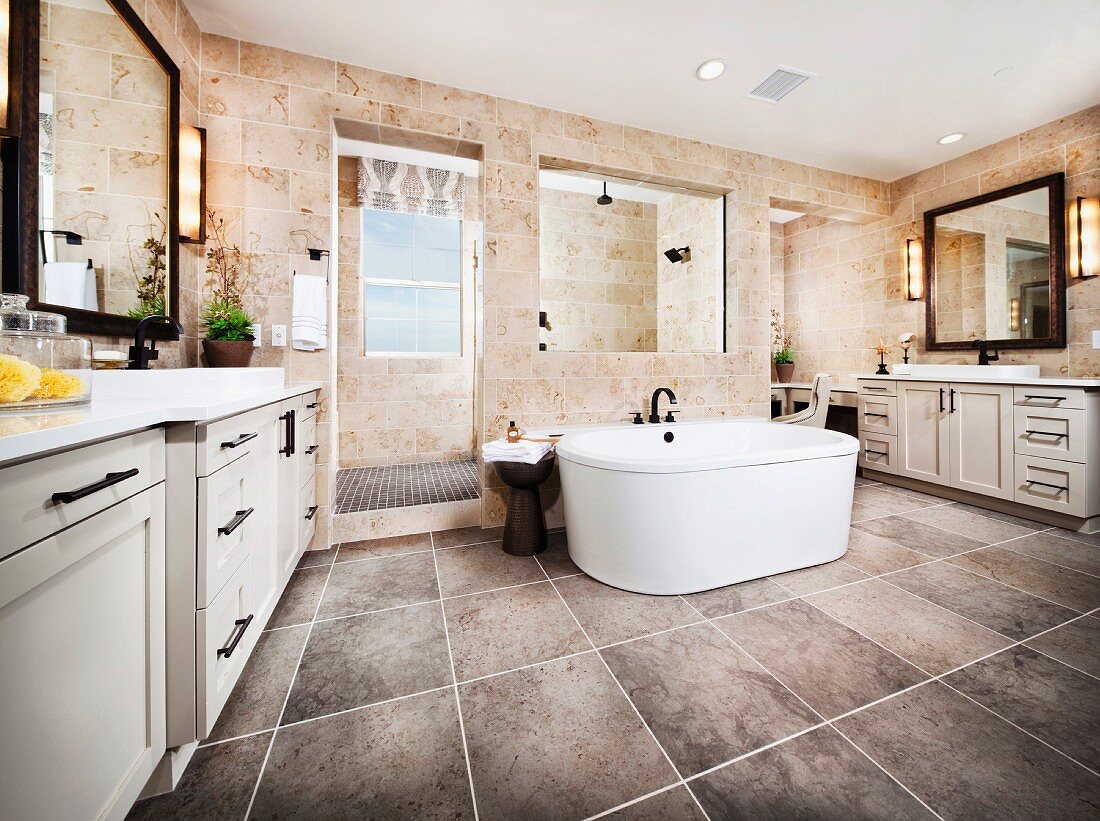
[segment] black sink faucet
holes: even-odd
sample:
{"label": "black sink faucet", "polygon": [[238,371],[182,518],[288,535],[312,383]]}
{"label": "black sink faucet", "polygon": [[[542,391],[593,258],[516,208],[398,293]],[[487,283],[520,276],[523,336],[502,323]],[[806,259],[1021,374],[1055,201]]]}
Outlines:
{"label": "black sink faucet", "polygon": [[999,360],[999,353],[995,350],[991,356],[988,352],[988,343],[983,339],[975,339],[972,343],[972,347],[977,348],[979,352],[979,360],[978,365],[983,366],[988,365],[992,362]]}
{"label": "black sink faucet", "polygon": [[139,321],[135,332],[134,343],[129,349],[129,356],[130,362],[127,369],[136,369],[140,370],[149,369],[149,363],[159,357],[155,340],[149,340],[149,348],[145,345],[148,325],[158,322],[163,322],[172,326],[179,335],[185,332],[183,327],[176,319],[162,315],[149,315]]}
{"label": "black sink faucet", "polygon": [[[667,394],[670,404],[676,405],[677,401],[676,397],[672,390],[668,388],[658,388],[653,393],[651,399],[651,410],[648,421],[651,423],[660,423],[662,420],[658,413],[658,402],[659,398],[662,393]],[[666,422],[674,422],[673,412],[670,408],[664,420]]]}

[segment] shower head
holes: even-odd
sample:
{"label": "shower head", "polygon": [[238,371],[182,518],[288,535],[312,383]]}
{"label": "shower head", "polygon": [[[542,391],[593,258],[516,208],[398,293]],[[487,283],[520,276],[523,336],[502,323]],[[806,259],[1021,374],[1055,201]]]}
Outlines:
{"label": "shower head", "polygon": [[603,193],[597,198],[596,203],[601,206],[610,204],[613,202],[613,198],[607,194],[607,184],[604,180],[603,187]]}
{"label": "shower head", "polygon": [[690,262],[691,258],[691,253],[689,245],[679,249],[674,248],[665,251],[664,254],[670,262],[674,263],[683,262]]}

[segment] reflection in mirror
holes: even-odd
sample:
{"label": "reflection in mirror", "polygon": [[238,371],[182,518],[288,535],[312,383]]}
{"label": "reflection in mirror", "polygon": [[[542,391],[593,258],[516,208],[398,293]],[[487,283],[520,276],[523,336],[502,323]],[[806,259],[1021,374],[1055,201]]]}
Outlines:
{"label": "reflection in mirror", "polygon": [[572,351],[713,352],[724,350],[724,196],[584,172],[543,168],[539,171],[540,311],[544,318],[539,337],[546,350]]}
{"label": "reflection in mirror", "polygon": [[106,0],[52,0],[41,5],[39,147],[39,302],[132,317],[166,313],[168,275],[169,75]]}
{"label": "reflection in mirror", "polygon": [[997,340],[1050,339],[1051,263],[1049,191],[1043,187],[935,217],[934,269],[936,302],[935,333],[936,342],[958,342],[976,339]]}

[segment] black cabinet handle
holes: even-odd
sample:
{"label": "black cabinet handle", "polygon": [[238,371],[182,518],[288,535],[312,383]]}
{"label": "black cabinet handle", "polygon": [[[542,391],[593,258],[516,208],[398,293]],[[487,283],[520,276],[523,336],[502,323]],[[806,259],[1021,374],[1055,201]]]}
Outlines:
{"label": "black cabinet handle", "polygon": [[1067,433],[1059,433],[1042,431],[1032,430],[1025,430],[1024,433],[1029,436],[1033,435],[1037,435],[1055,437],[1060,439],[1069,437]]}
{"label": "black cabinet handle", "polygon": [[234,625],[240,628],[226,647],[219,648],[217,652],[218,657],[231,657],[237,646],[253,620],[255,614],[249,614],[246,618],[235,620]]}
{"label": "black cabinet handle", "polygon": [[1031,400],[1032,399],[1045,400],[1058,402],[1063,401],[1067,398],[1063,396],[1039,395],[1025,395],[1025,399]]}
{"label": "black cabinet handle", "polygon": [[139,474],[139,468],[132,468],[124,471],[109,473],[102,479],[71,491],[53,493],[52,498],[53,503],[67,504],[83,498],[122,482]]}
{"label": "black cabinet handle", "polygon": [[313,403],[308,403],[306,406],[307,409],[313,409],[319,407],[319,402],[311,402]]}
{"label": "black cabinet handle", "polygon": [[890,455],[886,452],[878,451],[867,449],[865,449],[865,455],[873,455],[887,457]]}
{"label": "black cabinet handle", "polygon": [[888,418],[888,414],[865,412],[864,413],[865,417]]}
{"label": "black cabinet handle", "polygon": [[305,450],[305,455],[311,455],[319,449],[319,445],[315,444]]}
{"label": "black cabinet handle", "polygon": [[1068,492],[1069,490],[1068,486],[1065,486],[1042,482],[1034,480],[1025,480],[1025,484],[1031,485],[1035,485]]}
{"label": "black cabinet handle", "polygon": [[863,386],[863,389],[867,391],[886,391],[887,388],[883,386]]}
{"label": "black cabinet handle", "polygon": [[943,413],[945,409],[944,406],[944,389],[940,387],[939,392],[939,412]]}
{"label": "black cabinet handle", "polygon": [[230,441],[222,442],[220,447],[225,448],[234,449],[258,437],[258,432],[251,432],[253,433],[241,434],[235,439]]}
{"label": "black cabinet handle", "polygon": [[251,507],[244,510],[238,510],[230,521],[225,525],[218,528],[218,535],[230,535],[254,512],[254,508]]}
{"label": "black cabinet handle", "polygon": [[304,518],[308,521],[313,519],[315,515],[319,508],[315,505],[308,508],[308,511]]}
{"label": "black cabinet handle", "polygon": [[278,418],[286,423],[285,436],[285,446],[279,449],[279,453],[283,454],[288,458],[294,454],[295,450],[295,412],[292,408]]}
{"label": "black cabinet handle", "polygon": [[956,409],[955,408],[955,402],[954,398],[955,394],[955,389],[951,388],[949,394],[949,399],[950,413],[954,413]]}

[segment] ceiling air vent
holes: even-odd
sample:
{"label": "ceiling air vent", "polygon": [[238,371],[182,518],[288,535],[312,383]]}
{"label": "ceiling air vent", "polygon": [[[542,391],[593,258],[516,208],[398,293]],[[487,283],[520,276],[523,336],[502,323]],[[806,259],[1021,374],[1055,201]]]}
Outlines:
{"label": "ceiling air vent", "polygon": [[771,103],[777,103],[807,80],[814,75],[810,73],[784,67],[780,67],[749,93],[746,97]]}

